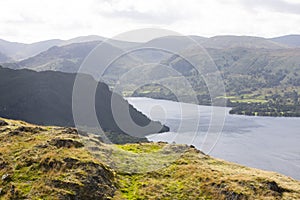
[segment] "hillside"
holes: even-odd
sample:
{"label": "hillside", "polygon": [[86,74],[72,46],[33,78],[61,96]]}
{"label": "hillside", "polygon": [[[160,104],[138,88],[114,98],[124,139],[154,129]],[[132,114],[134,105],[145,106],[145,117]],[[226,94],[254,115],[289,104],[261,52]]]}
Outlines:
{"label": "hillside", "polygon": [[3,53],[7,56],[12,58],[14,60],[21,60],[35,55],[43,51],[45,51],[49,48],[56,45],[60,44],[62,41],[57,39],[43,41],[30,44],[27,44],[15,42],[11,42],[4,40],[0,39],[0,48],[2,52]]}
{"label": "hillside", "polygon": [[[9,118],[25,120],[29,122],[44,125],[74,126],[72,106],[72,93],[76,74],[71,74],[59,72],[38,72],[27,70],[16,70],[0,68],[0,89],[4,95],[0,95],[0,116]],[[112,93],[106,84],[99,82],[98,84],[91,76],[85,75],[78,75],[87,87],[96,83],[97,87],[95,97],[95,110],[99,123],[104,131],[115,133],[127,133],[118,126],[112,112],[112,105],[118,111],[119,116],[124,117],[128,108],[133,121],[140,126],[145,126],[152,123],[147,127],[134,136],[142,138],[136,138],[145,141],[144,136],[151,133],[155,133],[160,130],[163,132],[168,131],[168,127],[162,125],[158,122],[154,122],[138,111],[119,95],[115,94],[114,103],[111,103]],[[83,95],[80,100],[80,107],[82,116],[87,116],[77,125],[94,128],[96,126],[90,121],[93,121],[90,116],[93,116],[92,112],[85,108],[83,103],[86,97]],[[121,140],[116,142],[125,142]],[[84,90],[87,91],[89,87]]]}
{"label": "hillside", "polygon": [[200,44],[206,48],[211,48],[224,49],[241,47],[244,48],[253,48],[260,49],[258,48],[272,49],[276,49],[287,48],[287,45],[282,44],[267,40],[267,39],[259,37],[245,36],[233,36],[227,35],[229,36],[215,36],[203,41],[203,42]]}
{"label": "hillside", "polygon": [[291,47],[300,47],[300,35],[285,35],[287,36],[282,36],[274,38],[271,38],[270,40],[275,42],[280,43],[284,45],[287,45]]}
{"label": "hillside", "polygon": [[[300,62],[300,49],[294,48],[281,49],[247,48],[238,47],[234,48],[223,49],[207,48],[208,55],[203,50],[196,47],[190,47],[181,52],[186,59],[191,60],[196,63],[201,72],[197,72],[194,67],[179,56],[173,56],[161,62],[181,73],[176,76],[169,76],[162,80],[166,85],[175,85],[184,77],[192,86],[198,97],[198,102],[192,102],[195,103],[209,105],[211,101],[217,101],[220,99],[226,99],[230,107],[239,107],[239,109],[231,113],[240,114],[282,116],[300,116],[299,96],[300,90],[299,84]],[[226,96],[220,96],[214,99],[210,99],[209,93],[202,75],[208,78],[212,78],[220,72],[223,79],[226,91]],[[171,92],[154,86],[150,85],[131,92],[136,96],[156,97],[168,99],[170,96],[172,100],[176,100]],[[192,95],[192,92],[184,88],[179,88],[175,91],[180,94]],[[159,74],[166,73],[162,70],[157,72],[158,75],[152,74],[153,77],[159,77]]]}
{"label": "hillside", "polygon": [[[93,42],[88,42],[74,43],[62,46],[55,46],[37,55],[18,62],[5,63],[1,64],[5,67],[13,69],[29,69],[37,71],[46,71],[50,70],[70,73],[76,73],[84,60],[88,55],[95,47],[101,43],[101,41],[91,41]],[[114,72],[120,70],[121,72],[123,68],[127,69],[140,63],[138,60],[136,60],[130,56],[124,56],[126,57],[119,60],[112,64],[111,69],[111,74],[114,75]],[[109,43],[101,44],[108,54],[117,56],[123,54],[123,50]],[[102,60],[98,60],[99,67],[104,65]],[[111,42],[114,43],[114,41]]]}
{"label": "hillside", "polygon": [[[187,49],[197,44],[205,48],[220,49],[243,48],[276,50],[277,49],[285,49],[289,47],[287,45],[263,38],[246,36],[219,36],[208,38],[197,36],[166,36],[151,40],[145,43],[135,43],[110,39],[105,45],[108,53],[118,55],[118,51],[125,51],[134,49],[138,49],[137,51],[130,53],[130,56],[126,56],[126,60],[123,59],[122,66],[120,66],[116,63],[113,67],[118,67],[120,72],[124,72],[123,68],[127,69],[131,69],[134,64],[143,62],[144,63],[158,63],[171,57],[172,57],[171,53],[186,52]],[[45,49],[28,58],[14,62],[2,64],[6,67],[17,69],[26,68],[41,71],[49,70],[67,72],[76,72],[83,60],[93,48],[103,40],[104,38],[97,36],[84,36],[64,41],[62,40],[51,45],[49,42],[48,49]],[[7,45],[0,46],[0,50],[4,52]],[[16,46],[19,52],[23,47]],[[21,52],[30,52],[29,50],[25,49]],[[168,50],[173,52],[167,52],[163,50]]]}
{"label": "hillside", "polygon": [[2,178],[0,181],[0,199],[73,199],[77,198],[82,199],[107,199],[113,194],[116,189],[114,172],[102,163],[94,158],[83,148],[83,144],[80,140],[77,131],[69,128],[49,127],[44,127],[28,124],[21,121],[6,120],[0,119],[0,140],[1,144],[0,163],[0,174]]}
{"label": "hillside", "polygon": [[100,42],[94,42],[75,43],[60,47],[56,46],[52,47],[46,51],[38,54],[38,55],[29,58],[16,63],[10,63],[2,65],[13,69],[21,69],[25,68],[30,69],[37,71],[44,71],[48,70],[66,72],[77,72],[80,66],[84,59],[92,49],[96,47]]}
{"label": "hillside", "polygon": [[[219,36],[208,38],[189,36],[202,47],[196,46],[188,38],[181,36],[166,36],[139,44],[113,40],[111,44],[105,44],[103,51],[112,57],[122,54],[126,50],[138,49],[125,55],[113,62],[105,72],[103,79],[112,89],[119,82],[121,77],[125,78],[117,91],[125,96],[140,96],[165,99],[177,100],[176,95],[165,88],[175,88],[177,94],[188,102],[209,105],[213,102],[220,102],[227,101],[227,106],[238,108],[230,113],[237,114],[275,116],[300,116],[299,95],[300,75],[300,49],[283,41],[287,40],[296,42],[298,37],[294,36],[284,36],[278,39],[268,39],[259,37],[241,36]],[[100,42],[84,42],[59,47],[53,47],[37,56],[13,63],[5,63],[4,66],[15,69],[27,68],[39,71],[51,70],[75,73],[88,53]],[[202,76],[213,78],[219,71],[222,76],[227,94],[210,100],[208,89]],[[194,62],[202,70],[200,75],[183,59],[169,52],[164,51],[164,49],[171,50]],[[185,81],[192,85],[192,90],[181,85]],[[143,66],[143,74],[135,73],[138,67]],[[190,96],[197,96],[198,101],[189,101]],[[99,60],[99,66],[103,67],[105,62]],[[73,41],[85,41],[83,37]],[[161,83],[165,87],[157,87]],[[171,69],[166,70],[167,66]],[[217,68],[213,69],[215,64]]]}
{"label": "hillside", "polygon": [[[94,42],[98,41],[98,42],[106,40],[107,38],[95,35],[89,35],[87,36],[82,36],[74,38],[67,40],[55,39],[42,41],[29,44],[25,43],[12,42],[1,39],[0,40],[0,49],[4,55],[5,54],[8,57],[12,58],[12,60],[19,61],[35,56],[55,46],[64,46],[76,43],[83,43]],[[139,45],[139,43],[129,42],[126,41],[110,40],[110,43],[119,48],[125,49],[134,47]]]}
{"label": "hillside", "polygon": [[4,62],[8,62],[12,60],[4,54],[0,52],[0,63]]}
{"label": "hillside", "polygon": [[62,200],[73,199],[164,199],[249,199],[300,199],[300,182],[276,173],[253,169],[210,157],[191,146],[183,145],[169,145],[165,143],[156,143],[116,145],[103,144],[92,134],[82,133],[80,138],[76,129],[51,126],[39,126],[20,121],[9,120],[1,118],[0,123],[0,176],[0,199],[58,199]]}

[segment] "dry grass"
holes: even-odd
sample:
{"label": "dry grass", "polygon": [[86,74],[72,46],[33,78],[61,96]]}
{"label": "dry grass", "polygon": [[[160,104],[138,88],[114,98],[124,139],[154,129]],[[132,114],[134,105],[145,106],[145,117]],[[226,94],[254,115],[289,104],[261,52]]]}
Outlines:
{"label": "dry grass", "polygon": [[[150,143],[118,145],[103,144],[92,135],[80,138],[77,134],[67,133],[67,128],[51,127],[42,127],[33,125],[20,121],[3,119],[10,125],[0,127],[0,178],[4,175],[8,175],[8,178],[0,180],[0,199],[71,199],[76,197],[82,199],[126,199],[265,199],[300,199],[300,182],[293,179],[279,174],[246,167],[218,159],[205,155],[196,149],[185,145],[169,145],[165,143]],[[62,147],[56,146],[52,143],[53,139],[60,139],[67,143]],[[74,147],[79,143],[84,143],[85,147]]]}

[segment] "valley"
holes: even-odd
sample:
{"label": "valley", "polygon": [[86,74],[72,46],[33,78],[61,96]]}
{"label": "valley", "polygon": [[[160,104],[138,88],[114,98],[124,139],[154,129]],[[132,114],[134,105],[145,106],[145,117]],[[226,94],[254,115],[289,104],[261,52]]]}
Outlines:
{"label": "valley", "polygon": [[[237,36],[220,36],[209,38],[192,36],[188,38],[181,36],[172,36],[160,38],[144,43],[119,42],[115,40],[106,40],[102,38],[104,47],[111,55],[118,55],[127,51],[125,56],[117,60],[101,75],[104,80],[113,90],[121,77],[136,69],[142,64],[154,62],[158,64],[143,68],[143,76],[130,75],[130,79],[124,80],[118,87],[117,92],[125,96],[147,97],[179,101],[176,95],[187,97],[194,95],[197,101],[186,98],[185,102],[203,105],[218,105],[218,102],[225,101],[228,107],[233,107],[232,114],[267,116],[299,116],[299,101],[300,47],[286,42],[290,37],[296,45],[300,37],[292,35],[283,38],[265,39],[265,38]],[[77,72],[85,57],[96,47],[101,43],[100,38],[94,42],[95,37],[86,37],[86,39],[76,40],[70,40],[81,43],[76,43],[53,47],[32,57],[16,62],[3,63],[2,66],[14,69],[21,69],[26,68],[38,71],[52,70],[73,73]],[[212,97],[208,90],[206,80],[215,77],[217,73],[221,75],[226,92],[223,96]],[[191,85],[191,89],[185,89],[176,88],[176,92],[171,90],[181,78],[185,80]],[[165,52],[164,49],[169,49],[181,55],[186,59],[192,59],[197,66],[193,66],[180,58],[171,54],[173,52]],[[99,67],[103,65],[99,60]],[[216,71],[209,71],[213,67]]]}

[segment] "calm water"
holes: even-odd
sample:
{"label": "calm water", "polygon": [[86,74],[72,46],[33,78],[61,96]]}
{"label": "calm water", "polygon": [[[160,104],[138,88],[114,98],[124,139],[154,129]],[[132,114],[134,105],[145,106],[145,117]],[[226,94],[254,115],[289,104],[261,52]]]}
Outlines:
{"label": "calm water", "polygon": [[300,180],[300,118],[284,118],[262,117],[243,116],[231,115],[228,114],[229,109],[216,107],[203,106],[199,106],[191,104],[186,104],[163,100],[157,100],[146,98],[128,98],[128,101],[135,107],[154,120],[158,120],[166,124],[171,128],[171,132],[160,134],[148,135],[148,139],[154,141],[162,141],[188,144],[192,144],[207,153],[215,157],[234,162],[244,165],[271,171],[275,171],[292,177],[296,179]]}

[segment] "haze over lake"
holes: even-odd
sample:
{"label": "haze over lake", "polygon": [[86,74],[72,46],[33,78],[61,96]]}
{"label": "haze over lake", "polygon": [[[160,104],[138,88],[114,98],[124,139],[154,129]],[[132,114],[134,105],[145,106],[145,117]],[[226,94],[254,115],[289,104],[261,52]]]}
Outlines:
{"label": "haze over lake", "polygon": [[[278,172],[300,180],[300,148],[299,144],[300,138],[300,118],[268,117],[241,116],[228,114],[230,108],[216,108],[217,114],[224,118],[224,126],[221,124],[217,125],[222,128],[221,134],[216,134],[218,139],[216,144],[209,154],[215,157],[234,162],[251,167]],[[127,100],[134,106],[152,119],[161,121],[170,127],[171,131],[167,133],[158,134],[147,136],[150,141],[161,141],[191,144],[202,150],[203,142],[211,121],[212,107],[186,104],[163,100],[158,100],[146,98],[128,98]],[[200,118],[195,117],[195,113],[200,113]],[[196,123],[197,129],[194,128]]]}

